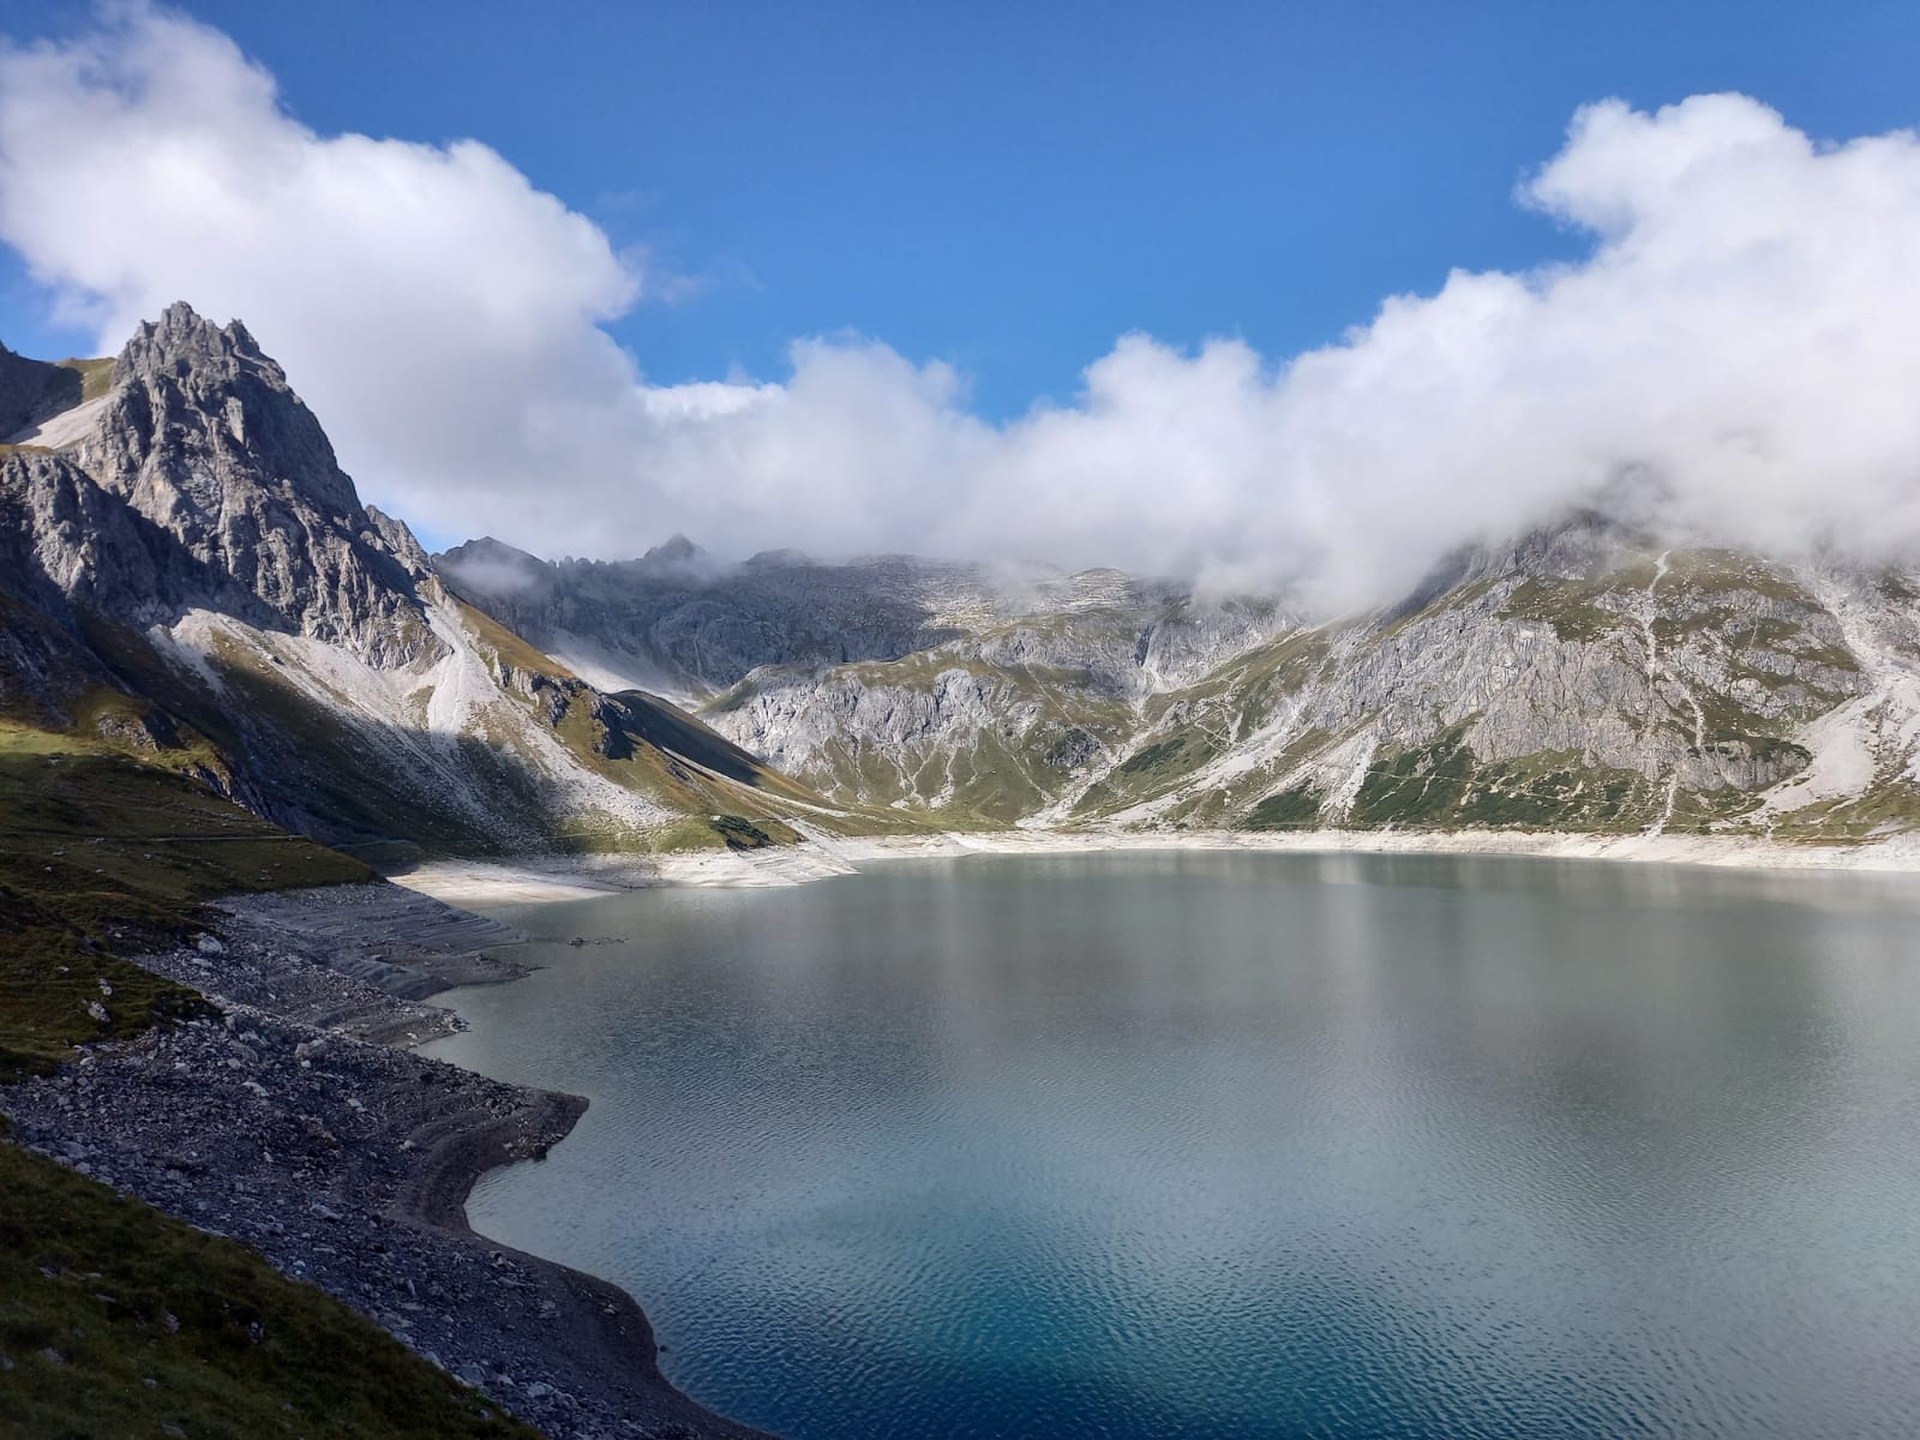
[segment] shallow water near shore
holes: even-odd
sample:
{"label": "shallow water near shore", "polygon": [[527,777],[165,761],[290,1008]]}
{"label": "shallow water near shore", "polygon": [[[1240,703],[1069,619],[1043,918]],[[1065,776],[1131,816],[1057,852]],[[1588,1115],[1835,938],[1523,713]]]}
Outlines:
{"label": "shallow water near shore", "polygon": [[548,967],[517,983],[447,995],[474,1027],[429,1052],[505,1079],[587,1094],[591,1110],[548,1160],[483,1177],[468,1210],[481,1233],[620,1282],[642,1302],[666,1347],[662,1370],[701,1403],[796,1440],[854,1437],[1267,1437],[1913,1436],[1920,1423],[1920,877],[1743,872],[1468,856],[1184,853],[898,861],[862,875],[784,890],[662,890],[494,911],[537,937],[521,956]]}

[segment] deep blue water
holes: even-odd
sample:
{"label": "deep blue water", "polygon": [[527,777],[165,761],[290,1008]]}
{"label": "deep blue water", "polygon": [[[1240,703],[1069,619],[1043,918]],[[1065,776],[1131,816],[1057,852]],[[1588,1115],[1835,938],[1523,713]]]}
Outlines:
{"label": "deep blue water", "polygon": [[1830,1437],[1920,1435],[1920,883],[1907,878],[1732,874],[1692,869],[1503,859],[1187,854],[914,862],[786,891],[656,891],[503,913],[534,932],[539,974],[450,997],[475,1028],[435,1052],[498,1076],[588,1094],[593,1107],[550,1160],[486,1177],[469,1209],[483,1233],[622,1282],[654,1318],[669,1378],[708,1405],[796,1440],[940,1437],[1370,1437],[1526,1440],[1625,1436]]}

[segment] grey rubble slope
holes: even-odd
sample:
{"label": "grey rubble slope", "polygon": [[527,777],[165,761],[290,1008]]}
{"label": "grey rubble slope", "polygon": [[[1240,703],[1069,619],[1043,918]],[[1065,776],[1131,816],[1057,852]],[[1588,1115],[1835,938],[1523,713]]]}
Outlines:
{"label": "grey rubble slope", "polygon": [[1670,545],[1594,514],[1581,514],[1508,545],[1461,555],[1396,607],[1330,624],[1307,621],[1284,597],[1204,601],[1179,587],[1102,572],[1019,574],[890,558],[830,567],[783,555],[728,569],[676,548],[627,565],[540,561],[487,540],[435,560],[454,589],[542,641],[616,671],[672,673],[708,723],[794,778],[843,803],[911,809],[948,826],[1529,829],[1619,833],[1687,829],[1839,843],[1888,836],[1920,820],[1920,584],[1903,570],[1784,564],[1700,545]]}
{"label": "grey rubble slope", "polygon": [[[138,1034],[93,1050],[83,1063],[0,1090],[16,1141],[265,1256],[281,1273],[317,1284],[474,1389],[464,1394],[419,1362],[402,1398],[446,1392],[472,1409],[507,1409],[554,1440],[623,1436],[638,1440],[750,1440],[759,1433],[710,1414],[673,1391],[658,1374],[651,1326],[629,1297],[611,1285],[476,1236],[465,1224],[464,1201],[473,1175],[492,1166],[543,1154],[573,1126],[586,1101],[505,1084],[380,1042],[446,1033],[453,1017],[414,998],[453,985],[511,979],[519,972],[474,950],[519,938],[513,931],[387,884],[372,884],[229,898],[212,917],[222,937],[142,955],[142,965],[207,993],[224,1013]],[[252,1382],[245,1398],[266,1400],[266,1421],[239,1425],[183,1384],[149,1396],[135,1380],[120,1382],[131,1398],[106,1396],[97,1382],[45,1408],[70,1433],[160,1433],[124,1421],[124,1411],[160,1408],[190,1434],[457,1434],[449,1416],[411,1426],[362,1416],[328,1428],[307,1413],[275,1423],[275,1387],[291,1402],[329,1391],[358,1398],[370,1378],[363,1370],[332,1371],[333,1355],[301,1351],[288,1308],[249,1316],[288,1350],[281,1372]],[[31,1333],[49,1321],[0,1304],[0,1332]],[[72,1352],[61,1367],[92,1382],[106,1366]],[[191,1288],[187,1278],[161,1273],[166,1300]],[[18,1366],[36,1366],[40,1358],[15,1346]]]}
{"label": "grey rubble slope", "polygon": [[[406,526],[361,503],[318,422],[240,323],[217,326],[180,304],[138,331],[109,369],[90,361],[78,371],[0,355],[0,403],[24,426],[0,452],[0,721],[66,733],[192,774],[267,819],[383,863],[427,855],[652,848],[663,842],[727,844],[712,816],[739,814],[776,837],[780,816],[821,811],[811,797],[666,703],[641,693],[606,694],[449,593]],[[856,823],[824,806],[823,823]]]}

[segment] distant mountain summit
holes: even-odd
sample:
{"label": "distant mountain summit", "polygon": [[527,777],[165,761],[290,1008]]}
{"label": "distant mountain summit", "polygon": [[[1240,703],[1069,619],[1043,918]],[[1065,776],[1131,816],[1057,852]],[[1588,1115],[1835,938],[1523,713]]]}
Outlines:
{"label": "distant mountain summit", "polygon": [[952,826],[1574,830],[1606,835],[1658,831],[1833,840],[1878,839],[1920,826],[1920,579],[1901,570],[1795,565],[1694,545],[1668,545],[1635,527],[1587,512],[1511,542],[1458,554],[1395,606],[1327,624],[1276,597],[1212,598],[1103,570],[1075,575],[886,559],[840,565],[747,563],[692,579],[666,579],[638,564],[546,563],[514,551],[525,585],[487,592],[460,548],[436,562],[455,590],[590,671],[659,675],[715,729],[841,804],[902,808]]}
{"label": "distant mountain summit", "polygon": [[380,856],[728,843],[709,823],[717,812],[772,821],[807,796],[716,735],[646,694],[606,694],[448,592],[406,525],[363,505],[318,422],[240,322],[219,326],[180,303],[138,330],[114,362],[52,366],[0,355],[0,411],[21,424],[0,454],[0,718],[184,768],[281,824]]}

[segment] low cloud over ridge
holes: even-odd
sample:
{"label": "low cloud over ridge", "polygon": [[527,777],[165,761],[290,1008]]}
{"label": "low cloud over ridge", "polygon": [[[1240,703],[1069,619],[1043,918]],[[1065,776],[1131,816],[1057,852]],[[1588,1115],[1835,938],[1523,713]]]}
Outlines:
{"label": "low cloud over ridge", "polygon": [[67,43],[0,49],[0,235],[106,349],[177,297],[216,317],[243,316],[321,417],[367,496],[444,535],[492,532],[541,552],[627,556],[679,529],[724,552],[793,546],[824,555],[889,550],[1218,574],[1248,585],[1297,578],[1334,609],[1390,597],[1447,551],[1600,500],[1724,542],[1781,551],[1823,543],[1877,555],[1920,544],[1920,143],[1910,131],[1821,145],[1746,96],[1702,95],[1648,115],[1613,100],[1580,111],[1560,152],[1519,190],[1518,201],[1593,236],[1589,259],[1524,274],[1454,272],[1433,296],[1396,295],[1338,344],[1277,362],[1230,338],[1186,352],[1131,334],[1088,367],[1076,401],[994,426],[968,412],[962,376],[867,340],[802,340],[781,382],[653,386],[601,326],[638,302],[649,284],[595,227],[474,140],[441,147],[312,132],[281,109],[272,79],[216,30],[138,3],[105,10],[94,31]]}

